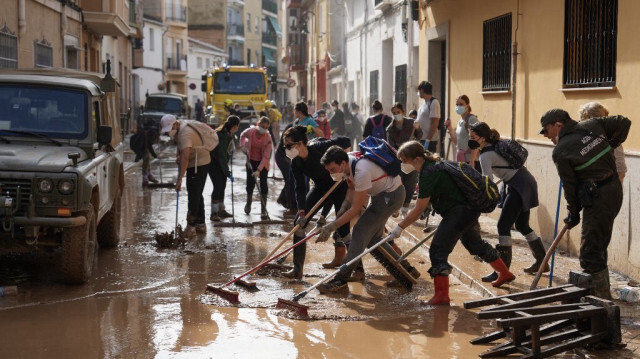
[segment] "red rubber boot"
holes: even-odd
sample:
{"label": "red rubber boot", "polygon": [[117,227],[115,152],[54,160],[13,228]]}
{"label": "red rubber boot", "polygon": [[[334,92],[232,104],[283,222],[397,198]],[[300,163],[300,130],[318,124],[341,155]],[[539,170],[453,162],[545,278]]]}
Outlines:
{"label": "red rubber boot", "polygon": [[493,287],[499,287],[503,284],[515,280],[515,274],[511,273],[502,259],[500,257],[494,261],[490,263],[491,267],[498,273],[498,277],[495,281],[491,282]]}
{"label": "red rubber boot", "polygon": [[421,302],[424,305],[450,305],[449,290],[449,280],[448,276],[440,275],[436,275],[434,279],[435,294],[430,300]]}

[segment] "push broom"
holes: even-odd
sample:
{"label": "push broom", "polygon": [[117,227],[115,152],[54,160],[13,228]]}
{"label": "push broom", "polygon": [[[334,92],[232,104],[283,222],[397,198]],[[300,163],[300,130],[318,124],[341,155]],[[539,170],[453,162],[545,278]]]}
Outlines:
{"label": "push broom", "polygon": [[210,293],[215,294],[228,301],[233,304],[239,303],[239,294],[238,292],[226,289],[225,288],[237,282],[246,276],[250,275],[254,273],[289,250],[298,246],[307,241],[318,233],[318,231],[315,231],[300,241],[296,243],[290,247],[275,255],[262,262],[256,266],[250,269],[239,276],[219,287],[215,286],[209,283],[206,288],[206,293]]}
{"label": "push broom", "polygon": [[280,309],[284,309],[292,311],[301,316],[308,317],[308,311],[309,307],[299,303],[300,299],[304,298],[309,292],[338,274],[342,270],[346,270],[347,267],[356,263],[360,260],[367,254],[371,253],[383,244],[388,242],[391,238],[391,236],[387,236],[372,246],[367,249],[362,253],[348,262],[343,264],[337,269],[307,289],[297,294],[290,300],[279,298],[275,308]]}
{"label": "push broom", "polygon": [[219,222],[214,224],[214,227],[251,227],[252,225],[251,223],[241,222],[235,222],[235,216],[234,185],[235,180],[233,174],[233,157],[234,151],[232,147],[231,154],[231,163],[229,167],[230,169],[230,177],[234,180],[231,180],[231,195],[232,195],[231,199],[232,203],[231,207],[232,213],[232,223],[224,222]]}

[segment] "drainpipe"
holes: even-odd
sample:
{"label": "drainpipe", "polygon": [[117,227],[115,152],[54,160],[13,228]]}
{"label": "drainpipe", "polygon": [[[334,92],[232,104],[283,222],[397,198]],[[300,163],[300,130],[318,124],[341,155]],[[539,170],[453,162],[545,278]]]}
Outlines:
{"label": "drainpipe", "polygon": [[19,34],[24,35],[24,34],[26,30],[26,6],[25,1],[27,0],[19,0],[18,3],[18,20]]}
{"label": "drainpipe", "polygon": [[511,109],[511,139],[515,140],[515,129],[516,107],[516,86],[517,64],[518,47],[517,40],[517,34],[519,26],[519,15],[520,17],[519,8],[519,0],[517,1],[516,22],[516,27],[514,31],[514,40],[512,46],[512,57],[511,88],[511,100],[512,104]]}

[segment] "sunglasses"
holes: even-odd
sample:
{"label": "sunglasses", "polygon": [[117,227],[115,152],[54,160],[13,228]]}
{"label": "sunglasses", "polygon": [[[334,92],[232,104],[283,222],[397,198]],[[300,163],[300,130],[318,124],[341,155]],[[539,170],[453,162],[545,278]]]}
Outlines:
{"label": "sunglasses", "polygon": [[293,143],[285,144],[284,147],[285,149],[289,150],[294,146],[298,144],[298,142]]}

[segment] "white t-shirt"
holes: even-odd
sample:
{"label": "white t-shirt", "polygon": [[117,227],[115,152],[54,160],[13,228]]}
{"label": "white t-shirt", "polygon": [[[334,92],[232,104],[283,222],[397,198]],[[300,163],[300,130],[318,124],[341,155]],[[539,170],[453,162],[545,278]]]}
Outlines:
{"label": "white t-shirt", "polygon": [[[385,176],[386,172],[379,166],[372,161],[362,157],[356,164],[355,171],[351,171],[350,177],[349,179],[354,183],[355,191],[366,191],[369,196],[374,196],[383,192],[390,192],[395,190],[402,184],[400,176]],[[352,156],[349,156],[349,166],[351,167],[356,158]]]}
{"label": "white t-shirt", "polygon": [[200,135],[192,128],[187,125],[184,121],[180,121],[180,129],[176,136],[176,140],[179,151],[181,151],[187,148],[191,148],[188,167],[190,168],[209,164],[211,159],[209,151],[202,147],[203,145]]}
{"label": "white t-shirt", "polygon": [[[470,115],[468,119],[468,126],[463,118],[460,119],[457,126],[455,131],[457,139],[457,148],[462,151],[468,151],[469,149],[468,145],[469,137],[469,131],[468,127],[470,127],[479,121],[475,115]],[[469,160],[469,156],[467,156],[467,161]]]}
{"label": "white t-shirt", "polygon": [[432,123],[432,118],[437,118],[438,122],[441,116],[440,111],[440,105],[438,99],[432,98],[434,100],[424,101],[418,110],[418,114],[417,119],[419,125],[423,133],[421,140],[425,140],[436,141],[440,139],[440,133],[439,129],[434,132],[432,139],[426,139],[431,129]]}

